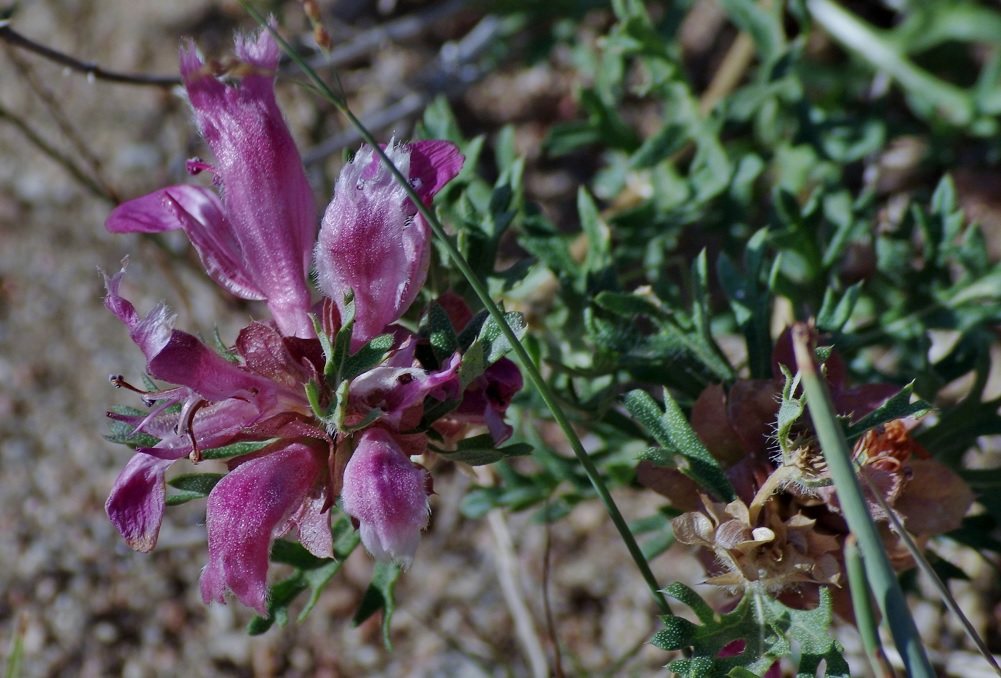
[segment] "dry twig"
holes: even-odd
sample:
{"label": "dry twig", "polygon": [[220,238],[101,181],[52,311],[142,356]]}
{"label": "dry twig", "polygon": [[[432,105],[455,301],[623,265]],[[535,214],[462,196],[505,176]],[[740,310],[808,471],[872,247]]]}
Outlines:
{"label": "dry twig", "polygon": [[162,87],[172,87],[181,84],[180,76],[153,75],[126,73],[111,71],[105,69],[92,62],[85,62],[34,41],[13,30],[10,25],[10,20],[0,22],[0,39],[13,46],[31,52],[74,71],[86,74],[89,79],[99,80],[123,84]]}

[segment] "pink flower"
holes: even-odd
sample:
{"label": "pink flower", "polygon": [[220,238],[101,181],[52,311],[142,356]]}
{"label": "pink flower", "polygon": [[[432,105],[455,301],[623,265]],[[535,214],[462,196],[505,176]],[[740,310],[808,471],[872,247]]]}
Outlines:
{"label": "pink flower", "polygon": [[[500,358],[466,386],[458,407],[436,423],[434,428],[448,441],[457,441],[467,436],[471,427],[486,427],[495,445],[499,446],[511,436],[513,428],[503,420],[508,407],[516,394],[522,389],[524,384],[522,375],[516,364],[508,358]],[[461,297],[449,290],[435,301],[446,312],[456,333],[461,332],[473,318],[472,311]]]}
{"label": "pink flower", "polygon": [[513,398],[523,388],[523,378],[517,365],[508,358],[502,358],[486,369],[483,374],[468,385],[462,396],[462,401],[458,408],[447,416],[449,421],[465,424],[484,424],[496,445],[500,445],[510,437],[513,432],[512,427],[504,421],[504,416]]}
{"label": "pink flower", "polygon": [[[265,30],[254,40],[237,38],[236,53],[242,65],[221,82],[188,43],[181,50],[181,71],[198,127],[215,156],[216,166],[190,160],[191,173],[211,170],[218,190],[189,185],[171,186],[120,205],[106,220],[109,231],[154,233],[182,228],[194,245],[210,277],[240,298],[265,300],[274,320],[249,324],[225,358],[190,334],[174,329],[174,318],[162,303],[143,317],[118,290],[125,270],[106,280],[105,304],[125,326],[145,356],[148,375],[169,385],[162,390],[140,391],[151,413],[109,416],[159,440],[153,446],[139,447],[116,481],[106,504],[107,515],[133,549],[149,552],[156,544],[166,503],[165,474],[173,462],[186,456],[199,463],[202,451],[239,442],[258,442],[257,451],[227,459],[229,471],[208,494],[206,514],[209,558],[200,583],[204,601],[223,601],[228,590],[240,601],[266,615],[268,557],[273,540],[297,528],[301,544],[317,557],[333,557],[329,511],[341,486],[344,509],[358,521],[363,543],[376,557],[410,564],[428,517],[428,472],[408,459],[428,446],[421,428],[426,397],[454,404],[462,398],[458,353],[428,371],[415,356],[416,336],[388,327],[406,311],[425,282],[430,254],[430,230],[411,201],[368,147],[344,169],[325,217],[316,256],[320,285],[327,296],[321,314],[323,331],[333,339],[344,315],[345,293],[355,293],[354,350],[384,331],[395,331],[396,343],[384,362],[353,378],[342,401],[324,374],[326,357],[313,327],[307,277],[316,233],[315,208],[298,153],[276,103],[273,87],[278,51],[272,36]],[[387,151],[426,203],[460,170],[464,157],[446,140],[392,145]],[[341,410],[324,416],[315,412],[305,392],[313,384],[321,409],[335,402]],[[351,439],[337,429],[343,423],[357,428],[357,447],[349,460]],[[481,399],[474,404],[475,416],[492,406]],[[133,388],[120,377],[112,378],[115,385]]]}
{"label": "pink flower", "polygon": [[333,557],[329,517],[325,512],[325,479],[328,450],[323,446],[295,443],[275,452],[241,463],[213,488],[208,500],[206,521],[209,547],[209,562],[201,576],[201,591],[204,602],[225,602],[224,592],[231,589],[239,601],[266,615],[266,578],[272,541],[297,527],[301,544],[318,557]]}
{"label": "pink flower", "polygon": [[235,86],[222,83],[196,53],[191,42],[180,49],[181,71],[197,125],[216,158],[215,167],[194,160],[188,164],[193,174],[208,168],[222,196],[205,186],[174,185],[122,204],[111,213],[106,224],[108,231],[153,233],[183,228],[197,251],[209,275],[224,288],[243,299],[265,300],[278,326],[285,336],[311,337],[315,333],[308,317],[310,298],[307,279],[316,227],[316,209],[297,149],[278,109],[273,89],[279,49],[267,29],[262,31],[255,42],[237,37],[235,54],[244,63]]}
{"label": "pink flower", "polygon": [[[430,260],[430,228],[404,190],[370,147],[363,147],[352,162],[344,167],[337,181],[334,197],[324,214],[315,255],[319,287],[338,307],[344,317],[345,295],[353,290],[356,315],[352,346],[356,350],[402,316],[415,299],[425,281]],[[404,176],[408,177],[423,201],[428,204],[436,193],[460,171],[464,158],[451,142],[437,140],[391,145],[384,150]]]}
{"label": "pink flower", "polygon": [[[222,358],[192,335],[173,329],[173,318],[161,303],[144,317],[140,317],[133,305],[118,294],[124,270],[106,281],[108,293],[104,303],[129,329],[130,335],[146,356],[148,373],[153,377],[178,385],[163,391],[146,393],[144,399],[158,406],[144,419],[115,417],[129,421],[137,432],[146,432],[161,439],[154,448],[140,448],[116,481],[106,505],[108,516],[134,550],[149,551],[155,546],[164,510],[164,472],[174,461],[190,454],[196,458],[200,450],[228,444],[240,436],[246,437],[246,430],[283,413],[307,414],[310,409],[301,386],[310,376],[302,361],[306,355],[293,356],[288,348],[282,356],[271,356],[271,362],[254,359],[253,347],[265,341],[269,332],[280,339],[276,330],[255,323],[241,334],[241,345],[250,359],[243,365],[236,365]],[[275,362],[286,365],[285,371],[303,380],[298,384],[278,381],[261,372]],[[163,414],[168,406],[181,403],[181,412],[171,415]],[[258,434],[249,439],[267,438]]]}
{"label": "pink flower", "polygon": [[357,520],[362,542],[370,553],[379,560],[397,562],[407,567],[411,564],[418,545],[421,531],[427,527],[429,518],[428,485],[429,475],[424,468],[411,462],[389,432],[380,428],[370,428],[363,432],[344,472],[344,481],[341,496],[344,511]]}
{"label": "pink flower", "polygon": [[[173,462],[190,454],[197,460],[200,450],[243,441],[279,439],[260,451],[230,460],[231,471],[210,491],[207,508],[209,563],[201,578],[204,602],[221,601],[229,588],[241,602],[266,615],[268,555],[272,541],[297,526],[300,542],[317,557],[333,557],[328,509],[333,500],[327,463],[332,443],[323,428],[317,425],[305,396],[304,383],[319,380],[324,358],[318,340],[283,337],[273,326],[254,322],[240,333],[235,349],[240,365],[225,360],[189,334],[171,328],[172,320],[161,304],[144,318],[118,293],[122,272],[107,281],[106,305],[123,321],[147,358],[147,371],[153,376],[179,385],[162,391],[144,393],[146,400],[158,405],[146,418],[112,415],[133,425],[135,430],[161,438],[154,447],[139,448],[116,481],[106,504],[107,515],[133,549],[147,552],[155,546],[165,507],[164,473]],[[182,403],[180,412],[168,414],[163,411],[171,404]]]}
{"label": "pink flower", "polygon": [[429,396],[440,401],[460,399],[461,383],[458,372],[462,358],[457,352],[437,371],[424,370],[413,357],[415,343],[408,340],[384,363],[360,375],[350,383],[349,400],[352,414],[361,420],[374,410],[378,411],[381,424],[397,431],[407,431],[418,426],[422,417],[424,399]]}

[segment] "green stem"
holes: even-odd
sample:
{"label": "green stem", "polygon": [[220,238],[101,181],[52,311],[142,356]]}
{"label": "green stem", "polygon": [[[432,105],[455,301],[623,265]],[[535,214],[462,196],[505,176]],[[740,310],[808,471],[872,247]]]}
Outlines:
{"label": "green stem", "polygon": [[614,524],[651,592],[654,600],[664,615],[672,615],[670,607],[640,548],[595,466],[572,427],[571,423],[560,407],[555,396],[518,338],[504,319],[503,313],[492,300],[486,287],[445,233],[444,228],[433,211],[426,205],[410,184],[409,178],[404,176],[388,157],[372,134],[350,110],[345,100],[334,93],[289,45],[246,0],[240,1],[255,19],[269,30],[286,54],[297,63],[324,98],[341,112],[358,131],[366,143],[370,145],[406,192],[443,246],[453,262],[462,273],[490,315],[497,323],[518,359],[522,369],[553,415],[554,419],[565,435],[573,451]]}
{"label": "green stem", "polygon": [[897,515],[878,492],[869,478],[863,478],[870,493],[874,495],[886,513],[894,531],[899,537],[915,561],[917,567],[927,578],[936,590],[948,609],[959,621],[963,627],[968,637],[976,646],[978,650],[994,671],[1001,677],[1001,668],[988,647],[973,625],[964,613],[944,582],[940,578]]}
{"label": "green stem", "polygon": [[933,100],[939,113],[947,120],[955,125],[964,126],[972,122],[975,114],[974,105],[970,97],[962,90],[933,76],[915,65],[896,48],[883,32],[874,28],[831,0],[808,0],[807,7],[813,19],[844,47],[877,69],[885,72],[898,82],[909,94]]}
{"label": "green stem", "polygon": [[873,613],[868,584],[866,580],[863,563],[854,534],[849,534],[845,542],[844,553],[850,591],[857,627],[873,674],[879,678],[892,678],[894,673],[887,660],[881,646],[877,629],[878,624]]}
{"label": "green stem", "polygon": [[813,351],[811,328],[803,322],[793,326],[794,351],[810,413],[850,531],[857,537],[867,577],[883,617],[887,621],[896,645],[903,659],[907,675],[916,678],[932,678],[935,674],[924,651],[920,637],[867,505],[844,433],[836,418],[835,410],[825,382],[819,375]]}

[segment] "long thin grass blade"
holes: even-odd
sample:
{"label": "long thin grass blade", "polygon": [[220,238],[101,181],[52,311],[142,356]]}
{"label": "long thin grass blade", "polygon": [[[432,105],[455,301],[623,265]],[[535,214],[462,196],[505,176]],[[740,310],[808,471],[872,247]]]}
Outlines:
{"label": "long thin grass blade", "polygon": [[819,373],[813,352],[811,330],[805,323],[797,323],[793,329],[794,347],[797,366],[800,373],[810,413],[843,510],[851,532],[857,536],[867,577],[884,619],[888,624],[898,650],[902,656],[907,674],[915,678],[931,678],[935,675],[924,649],[912,616],[867,507],[861,484],[855,472],[849,447],[841,427],[835,418],[835,411],[826,384]]}

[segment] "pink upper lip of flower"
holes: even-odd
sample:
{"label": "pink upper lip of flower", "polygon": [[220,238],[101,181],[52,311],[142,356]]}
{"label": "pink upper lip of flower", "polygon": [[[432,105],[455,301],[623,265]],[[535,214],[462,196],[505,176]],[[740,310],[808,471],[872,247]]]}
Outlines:
{"label": "pink upper lip of flower", "polygon": [[[416,298],[425,281],[430,261],[430,228],[406,193],[371,147],[365,146],[342,171],[336,184],[334,196],[323,217],[316,250],[316,267],[319,286],[344,315],[346,294],[353,291],[356,313],[351,349],[356,350],[402,316]],[[464,158],[454,144],[440,139],[387,146],[384,152],[411,184],[421,199],[428,205],[436,193],[461,170]]]}
{"label": "pink upper lip of flower", "polygon": [[190,43],[183,45],[180,55],[181,71],[197,125],[216,158],[214,182],[221,187],[222,197],[209,188],[189,185],[174,185],[122,204],[112,212],[105,224],[110,232],[159,232],[183,228],[197,251],[209,275],[224,288],[241,298],[265,300],[280,330],[285,336],[314,337],[310,318],[310,295],[307,278],[316,231],[316,207],[296,146],[278,108],[273,88],[279,50],[269,31],[263,30],[255,41],[237,37],[235,55],[249,67],[241,70],[237,86],[225,85],[211,73]]}

